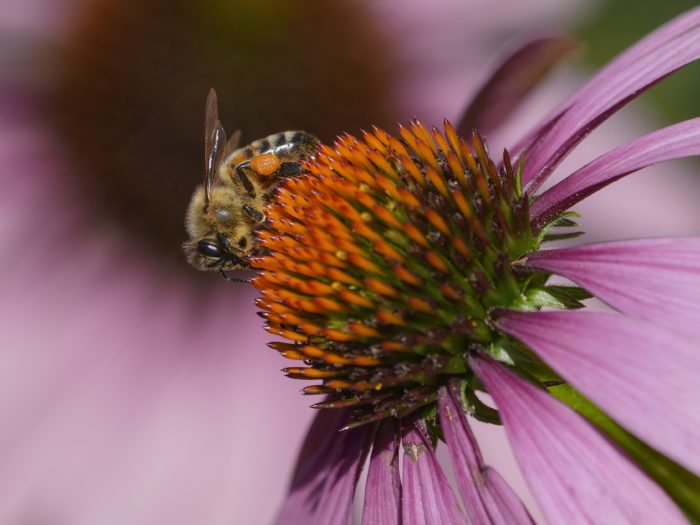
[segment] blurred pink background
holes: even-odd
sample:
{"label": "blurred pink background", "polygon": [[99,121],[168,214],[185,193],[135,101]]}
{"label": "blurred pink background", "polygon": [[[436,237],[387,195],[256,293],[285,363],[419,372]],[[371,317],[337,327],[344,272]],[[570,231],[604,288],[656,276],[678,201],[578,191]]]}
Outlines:
{"label": "blurred pink background", "polygon": [[[74,181],[79,168],[48,115],[45,97],[62,63],[54,58],[94,0],[2,0],[0,7],[0,285],[0,512],[1,524],[217,524],[270,522],[282,499],[299,444],[312,414],[309,399],[298,395],[302,385],[279,374],[286,361],[264,345],[269,339],[255,313],[253,289],[224,282],[215,275],[197,275],[169,252],[149,249],[150,239],[122,226],[117,214],[101,220],[102,203]],[[383,0],[363,5],[391,47],[392,71],[398,71],[385,119],[406,121],[415,114],[432,124],[456,117],[483,70],[506,39],[542,28],[564,27],[596,6],[588,2],[492,0],[488,2],[451,0],[420,1]],[[577,207],[590,240],[659,235],[699,235],[700,184],[693,180],[691,165],[680,162],[648,170],[618,184]],[[633,137],[665,124],[641,101],[604,125],[565,163],[562,173]],[[577,86],[588,73],[579,63],[564,68],[514,116],[514,125],[490,139],[491,150],[498,151]],[[500,428],[479,426],[478,433],[488,461],[512,481],[522,496],[532,506]],[[163,222],[181,224],[184,211],[157,207]],[[222,107],[239,102],[219,91]],[[187,182],[194,188],[201,175],[192,172]],[[324,113],[315,100],[308,110]],[[246,123],[223,122],[231,130]],[[311,71],[304,81],[318,82]],[[200,143],[191,146],[198,156]]]}

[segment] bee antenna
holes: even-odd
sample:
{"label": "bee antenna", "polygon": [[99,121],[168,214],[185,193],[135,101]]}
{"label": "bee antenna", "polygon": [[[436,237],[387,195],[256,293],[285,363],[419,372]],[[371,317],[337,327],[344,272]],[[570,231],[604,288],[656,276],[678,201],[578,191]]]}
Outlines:
{"label": "bee antenna", "polygon": [[220,268],[219,271],[220,275],[226,280],[230,282],[250,284],[251,280],[249,279],[242,279],[229,277],[225,272],[224,268]]}

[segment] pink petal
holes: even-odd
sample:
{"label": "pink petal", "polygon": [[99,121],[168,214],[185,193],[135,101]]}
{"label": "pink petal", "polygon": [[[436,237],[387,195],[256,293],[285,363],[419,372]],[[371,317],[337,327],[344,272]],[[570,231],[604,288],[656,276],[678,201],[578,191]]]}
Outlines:
{"label": "pink petal", "polygon": [[362,520],[363,525],[388,525],[401,523],[401,484],[398,461],[399,441],[398,429],[394,419],[385,419],[379,427],[374,441],[365,489],[365,496]]}
{"label": "pink petal", "polygon": [[541,390],[521,379],[504,366],[488,357],[470,358],[470,364],[487,388],[499,409],[507,434],[524,475],[548,521],[553,524],[580,523],[617,524],[662,524],[687,523],[682,514],[663,491],[645,475],[622,453],[579,415]]}
{"label": "pink petal", "polygon": [[691,29],[698,24],[699,14],[692,9],[670,21],[646,36],[612,60],[595,74],[592,78],[570,97],[562,102],[525,137],[510,150],[512,156],[518,155],[542,137],[575,102],[589,96],[610,78],[623,73],[629,65],[637,61],[662,44]]}
{"label": "pink petal", "polygon": [[558,63],[567,58],[579,47],[574,39],[560,36],[543,36],[521,43],[514,49],[489,72],[481,86],[466,109],[457,127],[458,133],[465,136],[473,129],[477,129],[482,133],[487,133],[501,125],[527,96]]}
{"label": "pink petal", "polygon": [[347,412],[327,409],[320,410],[313,422],[299,456],[293,477],[289,494],[277,518],[277,523],[284,525],[319,523],[331,525],[348,525],[350,518],[351,506],[356,484],[368,450],[368,425],[346,431],[340,431],[348,422]]}
{"label": "pink petal", "polygon": [[700,335],[700,238],[661,238],[611,242],[571,248],[542,251],[529,255],[525,266],[551,272],[571,279],[610,305],[626,314],[670,325]]}
{"label": "pink petal", "polygon": [[532,520],[517,496],[496,471],[485,466],[474,435],[469,426],[461,400],[459,381],[452,381],[448,388],[444,387],[440,390],[438,404],[441,424],[467,514],[474,525],[533,523]]}
{"label": "pink petal", "polygon": [[536,227],[541,227],[564,211],[593,193],[624,176],[651,165],[677,158],[700,155],[700,118],[695,118],[662,129],[646,135],[617,148],[594,160],[540,195],[533,204],[530,212],[532,220]]}
{"label": "pink petal", "polygon": [[467,524],[467,519],[459,507],[453,492],[438,462],[434,452],[423,421],[417,418],[403,436],[404,457],[403,466],[403,478],[402,513],[404,525],[423,525],[427,523],[442,524]]}
{"label": "pink petal", "polygon": [[700,57],[700,8],[694,8],[663,26],[620,56],[603,69],[546,120],[535,128],[534,132],[513,149],[515,154],[525,145],[529,145],[525,153],[526,161],[523,172],[523,180],[531,194],[540,185],[561,161],[583,138],[611,115],[664,77]]}
{"label": "pink petal", "polygon": [[700,355],[698,342],[673,331],[640,319],[611,314],[587,312],[522,312],[502,311],[496,322],[500,329],[524,342],[561,375],[597,405],[638,437],[696,473],[700,475],[700,411],[698,407],[700,396]]}

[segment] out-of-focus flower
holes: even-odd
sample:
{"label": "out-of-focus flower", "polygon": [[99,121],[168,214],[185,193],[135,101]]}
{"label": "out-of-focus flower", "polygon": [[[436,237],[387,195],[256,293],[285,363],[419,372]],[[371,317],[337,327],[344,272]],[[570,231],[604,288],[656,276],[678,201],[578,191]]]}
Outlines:
{"label": "out-of-focus flower", "polygon": [[[293,2],[188,2],[100,0],[11,0],[3,2],[0,20],[0,262],[0,375],[2,379],[0,402],[0,523],[140,524],[263,523],[276,512],[267,502],[280,497],[293,461],[288,447],[302,438],[302,427],[309,416],[293,384],[274,382],[282,358],[259,350],[266,337],[253,318],[252,291],[191,272],[178,248],[184,235],[181,218],[192,189],[201,178],[201,107],[206,90],[213,85],[222,93],[224,122],[241,128],[246,140],[287,127],[305,127],[331,139],[335,132],[374,122],[387,125],[414,112],[430,120],[455,112],[465,93],[461,80],[474,78],[485,50],[533,22],[561,16],[555,1],[542,0],[535,6],[506,1],[512,17],[482,12],[478,28],[462,32],[473,10],[462,1],[446,0],[431,3],[394,1],[305,3],[307,10],[295,9]],[[309,85],[308,78],[323,78],[323,82]],[[324,27],[333,41],[323,43]],[[347,104],[337,104],[344,92]]]}
{"label": "out-of-focus flower", "polygon": [[[620,241],[544,250],[542,244],[580,236],[571,207],[622,177],[653,164],[700,154],[700,117],[665,127],[607,152],[544,191],[541,186],[585,136],[631,100],[668,75],[700,57],[700,7],[674,19],[620,55],[553,111],[509,151],[493,158],[477,131],[462,139],[451,124],[430,130],[418,121],[399,129],[399,139],[377,128],[358,139],[346,134],[331,147],[321,145],[305,176],[286,182],[268,209],[269,226],[259,237],[269,253],[253,260],[260,273],[254,280],[268,331],[292,342],[269,343],[286,357],[306,364],[284,369],[289,377],[323,381],[305,388],[304,393],[325,395],[299,459],[288,498],[279,515],[279,523],[347,523],[358,475],[371,449],[363,523],[531,523],[531,518],[510,487],[482,458],[466,416],[504,426],[523,473],[546,519],[552,523],[686,523],[685,513],[697,520],[700,481],[699,352],[700,238],[661,238]],[[527,60],[529,46],[499,67],[458,126],[463,135],[477,123],[499,124],[519,97],[518,80],[536,71],[540,63]],[[457,500],[434,455],[436,439],[447,443],[463,505]],[[581,311],[589,297],[597,297],[611,307],[607,312]],[[570,279],[579,286],[551,283],[553,275]],[[403,452],[403,472],[399,475],[400,448]],[[495,407],[482,399],[482,394],[490,395]]]}

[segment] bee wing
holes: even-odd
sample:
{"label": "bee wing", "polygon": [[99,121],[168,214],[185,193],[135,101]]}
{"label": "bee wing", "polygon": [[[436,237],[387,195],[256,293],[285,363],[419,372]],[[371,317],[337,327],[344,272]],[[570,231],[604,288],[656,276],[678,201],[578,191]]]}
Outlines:
{"label": "bee wing", "polygon": [[226,134],[218,118],[217,99],[215,90],[211,88],[206,101],[205,110],[204,137],[205,151],[204,161],[205,185],[205,205],[209,204],[211,188],[219,166],[222,159],[226,141]]}
{"label": "bee wing", "polygon": [[222,154],[222,161],[229,157],[229,155],[235,151],[239,147],[241,135],[241,130],[237,130],[228,140]]}

